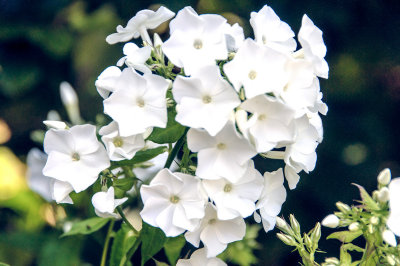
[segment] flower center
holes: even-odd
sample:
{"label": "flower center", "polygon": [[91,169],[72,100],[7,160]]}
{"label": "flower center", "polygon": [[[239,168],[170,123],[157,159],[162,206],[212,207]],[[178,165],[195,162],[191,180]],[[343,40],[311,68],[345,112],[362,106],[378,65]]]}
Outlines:
{"label": "flower center", "polygon": [[176,195],[172,195],[170,198],[170,202],[174,204],[177,204],[180,200],[180,198]]}
{"label": "flower center", "polygon": [[262,114],[258,116],[258,120],[260,121],[264,121],[266,119],[266,115],[264,114]]}
{"label": "flower center", "polygon": [[224,143],[218,143],[217,145],[217,149],[222,150],[226,149],[226,144]]}
{"label": "flower center", "polygon": [[208,222],[209,225],[212,225],[216,223],[216,219],[210,219]]}
{"label": "flower center", "polygon": [[232,185],[228,183],[228,184],[225,185],[223,190],[225,190],[223,191],[227,193],[231,191],[232,191]]}
{"label": "flower center", "polygon": [[203,44],[201,40],[199,39],[195,39],[193,43],[194,48],[198,50],[202,48],[203,46]]}
{"label": "flower center", "polygon": [[248,75],[248,76],[250,80],[254,80],[257,76],[257,72],[253,70],[251,70]]}
{"label": "flower center", "polygon": [[145,106],[145,102],[144,101],[142,98],[138,98],[136,102],[137,103],[137,107],[138,105],[141,109],[142,108]]}
{"label": "flower center", "polygon": [[113,139],[113,143],[115,147],[122,147],[123,145],[123,141],[121,137],[116,137]]}
{"label": "flower center", "polygon": [[212,99],[211,96],[207,95],[206,95],[204,96],[203,96],[202,100],[204,104],[208,104],[211,103]]}
{"label": "flower center", "polygon": [[267,43],[267,40],[264,34],[262,37],[262,41],[264,45],[265,44]]}
{"label": "flower center", "polygon": [[75,152],[76,153],[73,153],[71,157],[72,157],[72,161],[79,161],[80,159],[80,155],[79,154]]}

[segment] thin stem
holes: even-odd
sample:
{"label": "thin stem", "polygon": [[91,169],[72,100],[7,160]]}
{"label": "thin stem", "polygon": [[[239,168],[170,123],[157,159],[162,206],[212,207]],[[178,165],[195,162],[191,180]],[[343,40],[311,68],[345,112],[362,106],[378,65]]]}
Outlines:
{"label": "thin stem", "polygon": [[173,161],[177,155],[182,146],[183,146],[187,132],[188,132],[189,128],[186,128],[183,135],[182,136],[177,142],[173,148],[167,159],[166,164],[165,162],[164,168],[170,168],[171,165]]}
{"label": "thin stem", "polygon": [[111,236],[112,231],[115,221],[113,218],[110,223],[106,237],[105,242],[103,249],[101,261],[101,266],[105,266],[106,265],[106,261],[108,249]]}
{"label": "thin stem", "polygon": [[136,235],[140,234],[139,233],[132,225],[127,219],[125,215],[122,210],[121,206],[118,206],[116,209],[117,211],[120,215],[123,220],[131,229],[135,234]]}

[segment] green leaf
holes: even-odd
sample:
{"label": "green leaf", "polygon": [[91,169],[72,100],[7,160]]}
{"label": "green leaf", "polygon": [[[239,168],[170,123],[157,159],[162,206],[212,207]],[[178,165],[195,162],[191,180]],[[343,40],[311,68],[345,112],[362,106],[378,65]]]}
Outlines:
{"label": "green leaf", "polygon": [[[148,140],[150,140],[154,142],[159,144],[170,143],[174,143],[179,140],[184,133],[185,129],[185,127],[178,123],[175,119],[176,113],[175,106],[171,106],[173,107],[168,108],[168,120],[166,128],[159,128],[155,127],[152,132],[148,138]],[[171,100],[172,98],[172,93],[170,96]]]}
{"label": "green leaf", "polygon": [[61,235],[60,237],[62,237],[80,234],[84,234],[84,235],[93,233],[93,232],[97,231],[107,224],[110,220],[110,218],[93,217],[89,219],[78,222],[73,224],[71,230]]}
{"label": "green leaf", "polygon": [[126,256],[129,250],[132,248],[136,241],[138,241],[137,236],[135,236],[133,231],[126,224],[122,224],[121,228],[120,229],[116,234],[112,245],[110,259],[110,266],[124,266],[127,261],[131,258],[127,258]]}
{"label": "green leaf", "polygon": [[326,238],[329,239],[337,239],[345,243],[351,242],[355,239],[361,235],[362,235],[362,231],[354,231],[356,232],[348,231],[338,231],[340,232],[335,232],[331,234]]}
{"label": "green leaf", "polygon": [[112,167],[113,169],[118,167],[125,166],[132,166],[132,165],[140,163],[145,162],[167,151],[167,147],[166,146],[162,146],[156,148],[138,151],[132,159],[130,160],[116,161],[112,162]]}
{"label": "green leaf", "polygon": [[380,210],[378,203],[374,200],[362,186],[353,183],[353,185],[354,185],[358,188],[360,192],[360,196],[364,204],[366,209],[371,210]]}
{"label": "green leaf", "polygon": [[117,179],[113,181],[113,186],[116,188],[118,188],[124,191],[127,191],[131,189],[134,183],[135,179],[136,178],[124,178],[120,179]]}
{"label": "green leaf", "polygon": [[167,263],[158,261],[155,259],[152,260],[155,262],[156,266],[169,266]]}
{"label": "green leaf", "polygon": [[162,230],[158,229],[160,228],[153,227],[143,222],[143,225],[141,233],[142,239],[141,255],[142,259],[141,264],[142,266],[151,258],[160,251],[163,247],[166,240],[166,237]]}
{"label": "green leaf", "polygon": [[349,251],[353,251],[362,252],[360,253],[364,252],[364,249],[355,245],[351,243],[346,243],[348,244],[345,244],[341,247],[344,249]]}
{"label": "green leaf", "polygon": [[352,261],[351,255],[343,248],[343,245],[342,248],[340,250],[340,265],[350,265]]}
{"label": "green leaf", "polygon": [[186,241],[182,234],[181,236],[180,236],[173,238],[167,238],[167,239],[164,245],[164,250],[168,259],[168,261],[171,265],[175,265],[180,255],[182,249],[186,242]]}
{"label": "green leaf", "polygon": [[11,266],[8,264],[4,263],[0,262],[0,266]]}

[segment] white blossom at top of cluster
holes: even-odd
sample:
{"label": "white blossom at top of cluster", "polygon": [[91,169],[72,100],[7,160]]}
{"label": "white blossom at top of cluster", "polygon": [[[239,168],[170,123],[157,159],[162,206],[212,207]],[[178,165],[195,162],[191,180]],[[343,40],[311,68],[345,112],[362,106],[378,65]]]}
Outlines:
{"label": "white blossom at top of cluster", "polygon": [[176,121],[192,128],[204,128],[211,136],[215,136],[225,125],[230,117],[230,115],[234,108],[238,106],[240,102],[238,95],[227,81],[223,79],[216,65],[211,65],[199,69],[190,77],[186,77],[178,76],[174,82],[172,91],[177,104],[177,112]]}
{"label": "white blossom at top of cluster", "polygon": [[48,155],[48,159],[42,173],[45,175],[70,184],[76,193],[84,190],[96,181],[100,172],[110,166],[110,162],[104,147],[96,138],[96,129],[94,125],[76,125],[68,129],[51,129],[47,131],[44,140],[44,150]]}
{"label": "white blossom at top of cluster", "polygon": [[232,122],[228,122],[222,130],[217,135],[213,137],[203,130],[190,129],[187,136],[187,141],[189,149],[193,152],[198,152],[198,164],[196,172],[196,175],[204,179],[218,179],[222,177],[226,178],[229,181],[234,183],[242,177],[247,168],[247,161],[257,154],[256,152],[249,142],[238,134]]}
{"label": "white blossom at top of cluster", "polygon": [[215,257],[208,258],[207,256],[207,252],[206,248],[200,248],[202,249],[198,249],[192,253],[190,259],[182,259],[178,260],[176,266],[227,266],[227,264],[220,259]]}
{"label": "white blossom at top of cluster", "polygon": [[206,65],[214,65],[216,60],[223,60],[227,58],[228,54],[227,46],[225,38],[225,31],[226,19],[219,15],[209,14],[199,15],[190,7],[186,7],[178,12],[177,16],[170,22],[170,37],[162,46],[162,50],[171,62],[175,65],[184,69],[186,74],[191,74],[197,69]]}
{"label": "white blossom at top of cluster", "polygon": [[282,205],[286,199],[286,191],[283,185],[283,181],[284,181],[282,168],[270,173],[266,171],[264,174],[264,185],[262,193],[257,203],[256,207],[259,211],[261,216],[259,216],[255,211],[254,216],[256,221],[258,222],[262,221],[263,227],[266,232],[270,231],[274,228],[276,221],[276,217],[279,213],[281,209]]}
{"label": "white blossom at top of cluster", "polygon": [[126,55],[120,59],[117,63],[117,66],[121,67],[124,63],[128,66],[134,68],[134,69],[146,74],[150,74],[152,72],[146,64],[146,61],[150,58],[151,52],[151,48],[150,46],[146,46],[139,48],[136,44],[132,43],[126,43],[123,48],[123,53]]}
{"label": "white blossom at top of cluster", "polygon": [[288,24],[282,22],[272,9],[272,8],[266,5],[258,12],[251,12],[250,23],[254,31],[255,39],[258,43],[283,52],[293,52],[296,48],[297,44],[293,37],[295,35]]}
{"label": "white blossom at top of cluster", "polygon": [[144,207],[140,214],[143,220],[150,225],[161,228],[167,236],[176,236],[187,230],[192,230],[198,226],[200,219],[204,217],[204,206],[206,202],[206,197],[202,189],[199,179],[191,175],[180,173],[172,173],[167,169],[163,169],[156,175],[149,185],[142,185],[140,191]]}
{"label": "white blossom at top of cluster", "polygon": [[302,21],[302,25],[298,35],[298,39],[303,49],[305,59],[310,61],[313,65],[315,74],[320,77],[324,78],[328,78],[329,67],[327,63],[324,58],[326,54],[326,47],[323,41],[322,35],[322,31],[317,27],[314,24],[308,16],[304,14]]}
{"label": "white blossom at top of cluster", "polygon": [[119,25],[116,29],[117,32],[107,36],[106,41],[110,44],[114,44],[120,42],[125,42],[130,40],[133,38],[137,38],[141,36],[143,40],[149,44],[151,44],[151,41],[147,32],[147,29],[154,29],[164,22],[172,18],[175,14],[175,13],[166,8],[162,6],[155,12],[151,10],[142,10],[138,12],[135,16],[130,19],[125,27]]}
{"label": "white blossom at top of cluster", "polygon": [[387,221],[387,225],[389,228],[395,235],[400,236],[400,178],[393,178],[389,185],[389,206],[390,212],[389,217]]}
{"label": "white blossom at top of cluster", "polygon": [[255,203],[258,199],[263,189],[263,185],[264,181],[261,174],[254,168],[254,163],[251,159],[248,164],[247,169],[243,176],[234,183],[230,182],[224,178],[213,180],[202,180],[203,185],[209,197],[215,204],[217,208],[217,215],[219,220],[226,220],[233,219],[237,217],[241,217],[245,218],[251,215],[255,210]]}
{"label": "white blossom at top of cluster", "polygon": [[218,220],[217,213],[215,207],[210,203],[208,203],[205,209],[205,215],[200,224],[195,230],[186,232],[185,235],[186,240],[198,248],[201,239],[207,251],[207,256],[208,258],[216,256],[226,249],[227,245],[232,242],[240,240],[245,236],[246,226],[244,220],[240,217],[229,220]]}
{"label": "white blossom at top of cluster", "polygon": [[111,96],[104,100],[104,112],[110,116],[118,123],[120,136],[128,136],[143,133],[150,127],[166,127],[167,120],[166,91],[171,83],[159,75],[149,74],[140,75],[130,68],[125,68],[115,84],[115,89]]}
{"label": "white blossom at top of cluster", "polygon": [[125,202],[129,198],[125,197],[121,199],[115,199],[114,191],[114,187],[110,186],[106,192],[101,191],[94,194],[92,198],[92,203],[95,209],[95,213],[100,217],[106,218],[111,217],[118,218],[119,216],[115,213],[114,212],[116,207],[117,207]]}
{"label": "white blossom at top of cluster", "polygon": [[138,134],[124,137],[119,134],[118,124],[114,121],[108,125],[103,127],[99,130],[99,134],[102,136],[101,139],[105,146],[110,159],[110,160],[114,161],[118,161],[128,159],[132,159],[136,153],[138,151],[144,147],[145,145],[143,134]]}

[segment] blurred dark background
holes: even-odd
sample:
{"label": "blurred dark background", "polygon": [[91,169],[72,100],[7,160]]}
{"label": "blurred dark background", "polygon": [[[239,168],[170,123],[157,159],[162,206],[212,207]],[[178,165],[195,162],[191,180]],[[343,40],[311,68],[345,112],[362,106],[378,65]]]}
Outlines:
{"label": "blurred dark background", "polygon": [[[295,214],[306,232],[335,209],[334,203],[339,200],[351,204],[359,197],[356,189],[351,183],[361,184],[369,191],[376,189],[376,175],[385,167],[391,168],[393,177],[400,176],[400,49],[400,3],[396,0],[342,0],[320,1],[314,0],[292,1],[245,1],[235,0],[163,1],[89,0],[85,1],[49,0],[0,0],[0,260],[14,265],[95,265],[99,263],[103,238],[101,233],[88,238],[80,237],[58,240],[59,232],[52,227],[54,220],[49,213],[61,215],[39,197],[28,191],[24,179],[26,153],[33,147],[40,147],[29,137],[33,130],[45,128],[42,123],[50,109],[58,110],[62,117],[66,117],[59,95],[59,85],[61,81],[69,81],[79,94],[81,113],[86,120],[94,121],[96,114],[102,112],[102,102],[94,86],[95,79],[107,66],[114,65],[122,55],[122,45],[109,46],[105,41],[105,37],[114,31],[118,24],[124,25],[137,11],[162,4],[175,12],[190,4],[200,13],[216,13],[224,15],[231,22],[238,22],[244,27],[246,36],[253,37],[249,21],[250,11],[258,11],[265,4],[270,5],[281,19],[289,24],[297,34],[303,14],[307,14],[322,31],[328,52],[326,58],[330,67],[329,80],[321,80],[321,87],[330,110],[324,119],[324,140],[317,150],[318,158],[316,169],[309,175],[302,173],[300,183],[294,191],[288,191],[288,197],[281,213],[286,217],[291,213]],[[295,265],[299,257],[275,238],[275,232],[265,233],[261,231],[257,240],[262,244],[262,249],[255,251],[259,260],[258,265]],[[338,256],[339,242],[322,240],[320,247],[329,253],[319,255],[319,261],[328,256]],[[274,167],[257,162],[259,167],[270,170]],[[323,239],[332,231],[323,227]],[[157,30],[161,34],[167,33],[167,28],[162,27]]]}

